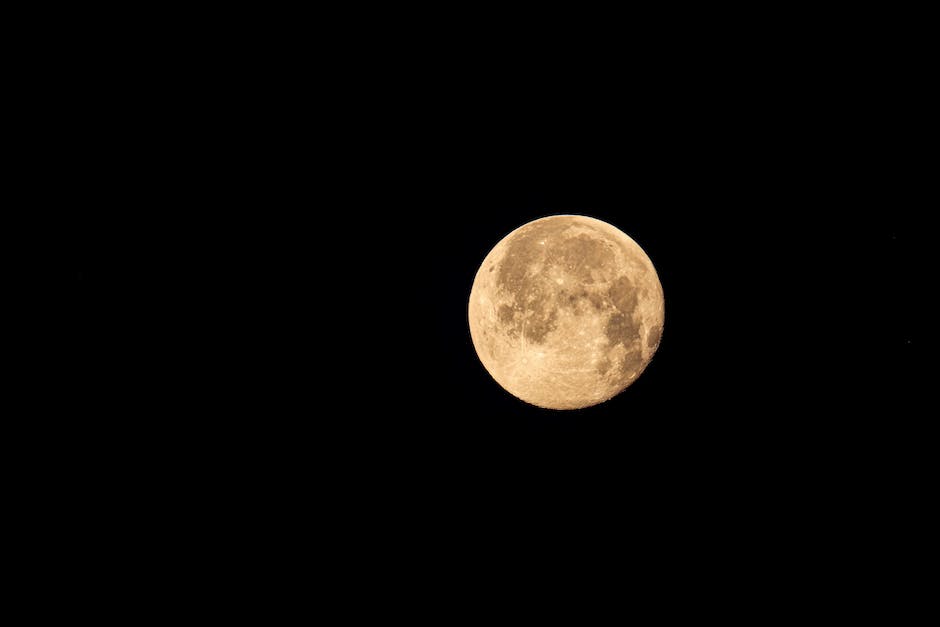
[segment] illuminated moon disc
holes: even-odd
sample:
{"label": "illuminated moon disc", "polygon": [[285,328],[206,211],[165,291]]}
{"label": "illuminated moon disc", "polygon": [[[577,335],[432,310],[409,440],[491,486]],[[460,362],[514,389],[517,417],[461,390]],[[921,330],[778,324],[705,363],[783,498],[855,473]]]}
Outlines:
{"label": "illuminated moon disc", "polygon": [[659,346],[664,320],[664,298],[661,284],[649,257],[629,236],[607,223],[586,216],[556,215],[532,221],[511,232],[488,253],[474,279],[468,310],[471,338],[480,360],[493,379],[514,396],[539,407],[554,409],[578,409],[601,403],[624,391],[643,372]]}

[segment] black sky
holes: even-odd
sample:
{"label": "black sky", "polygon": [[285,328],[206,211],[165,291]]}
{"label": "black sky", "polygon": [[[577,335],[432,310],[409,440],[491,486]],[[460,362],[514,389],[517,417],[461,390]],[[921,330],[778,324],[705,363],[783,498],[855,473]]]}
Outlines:
{"label": "black sky", "polygon": [[[246,438],[255,427],[275,441],[284,433],[317,431],[300,417],[327,414],[321,425],[380,448],[391,456],[433,454],[466,461],[477,455],[583,455],[582,461],[616,458],[623,446],[642,459],[665,458],[667,465],[702,464],[713,456],[781,461],[795,450],[825,458],[851,440],[873,442],[912,412],[907,400],[918,376],[921,246],[909,181],[917,164],[899,164],[883,131],[862,128],[863,114],[842,109],[836,96],[816,110],[774,101],[732,107],[743,95],[729,86],[723,102],[694,100],[693,87],[618,93],[604,88],[559,94],[548,82],[544,92],[517,87],[465,95],[455,83],[442,83],[433,107],[389,104],[376,119],[354,110],[319,159],[302,168],[296,151],[267,151],[257,138],[210,166],[200,157],[168,162],[169,185],[132,170],[104,199],[115,206],[130,198],[143,198],[142,211],[78,219],[77,261],[66,266],[71,294],[85,309],[81,319],[110,342],[110,366],[135,359],[136,343],[154,348],[157,374],[130,383],[161,407],[181,393],[235,413]],[[491,247],[520,224],[553,213],[581,213],[612,223],[635,239],[652,258],[664,287],[667,317],[661,346],[649,369],[625,393],[595,408],[561,413],[534,408],[510,396],[490,379],[473,352],[465,316],[474,273]],[[90,351],[96,340],[76,329],[73,339]],[[273,413],[272,431],[249,416]],[[219,430],[226,419],[211,417],[203,435]]]}
{"label": "black sky", "polygon": [[[228,73],[181,63],[193,79],[160,92],[151,81],[120,83],[125,105],[86,112],[103,126],[64,123],[69,150],[55,155],[75,167],[54,186],[77,207],[61,224],[61,261],[55,283],[55,401],[68,409],[42,424],[47,444],[77,472],[59,482],[69,494],[97,493],[112,506],[140,494],[172,503],[166,511],[205,514],[218,538],[237,520],[264,528],[264,542],[290,537],[286,554],[323,524],[323,543],[386,564],[386,577],[420,551],[433,569],[437,546],[454,547],[457,563],[498,547],[525,547],[532,564],[556,560],[558,546],[599,555],[645,550],[666,568],[659,552],[721,553],[720,536],[747,548],[751,536],[786,553],[807,537],[850,537],[844,521],[911,502],[913,480],[925,474],[926,302],[932,288],[918,186],[928,167],[903,143],[917,137],[899,71],[864,58],[855,64],[794,59],[784,46],[753,56],[750,47],[641,45],[603,36],[579,63],[569,52],[521,54],[494,70],[479,70],[473,46],[445,59],[424,48],[391,56],[332,50],[321,70],[311,71],[305,55],[279,54],[277,64],[232,63]],[[665,293],[665,325],[660,349],[643,375],[617,398],[570,413],[538,409],[510,396],[489,377],[471,347],[466,308],[474,274],[488,251],[509,232],[532,219],[556,213],[579,213],[607,221],[637,240],[655,264]]]}

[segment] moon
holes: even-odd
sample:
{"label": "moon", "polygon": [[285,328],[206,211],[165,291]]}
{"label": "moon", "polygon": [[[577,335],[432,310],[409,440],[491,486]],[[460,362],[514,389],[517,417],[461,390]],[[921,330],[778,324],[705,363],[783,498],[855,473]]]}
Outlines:
{"label": "moon", "polygon": [[543,408],[563,410],[584,408],[609,400],[632,384],[646,368],[660,344],[664,321],[664,299],[662,287],[651,260],[635,241],[609,223],[581,215],[555,215],[531,221],[508,234],[489,252],[476,274],[470,294],[468,313],[471,339],[481,363],[497,383],[520,400]]}

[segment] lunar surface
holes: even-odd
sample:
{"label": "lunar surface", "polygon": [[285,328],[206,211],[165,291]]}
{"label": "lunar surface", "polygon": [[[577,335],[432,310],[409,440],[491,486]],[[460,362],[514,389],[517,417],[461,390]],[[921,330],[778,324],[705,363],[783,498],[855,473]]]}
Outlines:
{"label": "lunar surface", "polygon": [[530,404],[549,409],[575,409],[591,406],[612,398],[634,382],[647,366],[659,346],[664,320],[664,298],[660,281],[649,257],[629,236],[601,220],[575,215],[558,215],[535,220],[511,232],[488,253],[476,275],[470,295],[469,324],[473,344],[484,367],[505,390]]}

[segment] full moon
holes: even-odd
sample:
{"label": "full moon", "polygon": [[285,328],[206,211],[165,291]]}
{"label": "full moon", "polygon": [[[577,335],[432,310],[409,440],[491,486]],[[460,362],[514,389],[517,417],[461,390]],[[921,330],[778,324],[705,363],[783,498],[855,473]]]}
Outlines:
{"label": "full moon", "polygon": [[486,256],[475,277],[469,298],[469,326],[473,344],[486,371],[506,390],[525,402],[548,409],[578,409],[601,403],[622,392],[640,376],[659,346],[664,322],[664,299],[661,283],[650,259],[635,241],[612,225],[593,218],[575,215],[554,215],[530,222],[509,233]]}

